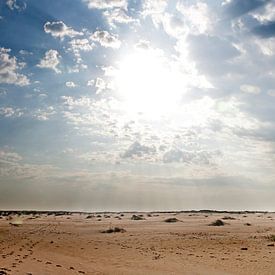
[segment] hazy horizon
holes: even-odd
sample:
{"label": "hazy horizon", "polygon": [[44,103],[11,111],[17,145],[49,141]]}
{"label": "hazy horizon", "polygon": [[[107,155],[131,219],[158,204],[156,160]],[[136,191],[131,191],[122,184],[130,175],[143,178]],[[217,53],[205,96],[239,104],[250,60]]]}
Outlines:
{"label": "hazy horizon", "polygon": [[0,2],[0,209],[64,210],[87,211],[145,211],[198,209],[275,211],[275,2],[266,0],[175,0],[171,1],[159,0],[93,0],[65,1],[6,0]]}

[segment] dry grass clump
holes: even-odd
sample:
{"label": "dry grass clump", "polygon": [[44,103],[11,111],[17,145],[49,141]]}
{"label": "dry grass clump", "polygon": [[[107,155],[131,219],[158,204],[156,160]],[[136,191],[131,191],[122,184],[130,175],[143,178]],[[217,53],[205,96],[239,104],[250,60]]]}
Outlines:
{"label": "dry grass clump", "polygon": [[266,237],[269,241],[275,242],[275,234],[272,234]]}
{"label": "dry grass clump", "polygon": [[168,218],[164,220],[164,222],[169,223],[174,223],[180,221],[176,218]]}
{"label": "dry grass clump", "polygon": [[118,232],[122,233],[126,232],[126,230],[122,228],[116,227],[112,228],[111,226],[109,229],[101,231],[101,233],[118,233]]}
{"label": "dry grass clump", "polygon": [[218,219],[217,220],[213,222],[210,224],[208,225],[213,226],[224,226],[225,224],[222,220]]}
{"label": "dry grass clump", "polygon": [[236,220],[236,218],[230,216],[226,216],[221,219],[225,220]]}

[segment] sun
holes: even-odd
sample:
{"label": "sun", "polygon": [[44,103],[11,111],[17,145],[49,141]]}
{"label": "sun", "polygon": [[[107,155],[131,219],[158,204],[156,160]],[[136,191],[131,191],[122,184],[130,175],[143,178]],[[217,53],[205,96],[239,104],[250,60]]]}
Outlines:
{"label": "sun", "polygon": [[127,112],[134,113],[141,113],[146,116],[155,117],[161,116],[174,111],[178,106],[181,100],[181,96],[185,89],[185,83],[184,78],[178,71],[174,69],[171,61],[166,58],[161,54],[154,51],[144,50],[140,51],[136,51],[126,56],[119,62],[117,72],[116,70],[114,80],[115,82],[116,92],[123,105],[123,107]]}

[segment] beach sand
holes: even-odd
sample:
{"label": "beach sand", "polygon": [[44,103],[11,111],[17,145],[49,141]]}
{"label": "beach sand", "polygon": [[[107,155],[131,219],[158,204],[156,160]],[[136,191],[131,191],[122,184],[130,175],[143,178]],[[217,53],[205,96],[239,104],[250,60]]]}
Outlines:
{"label": "beach sand", "polygon": [[[50,215],[46,213],[30,215],[22,215],[18,218],[7,216],[0,218],[0,274],[127,274],[275,274],[275,241],[272,237],[275,233],[275,213],[234,214],[222,213],[149,213],[120,213],[94,213],[90,215],[83,213],[75,213],[67,215]],[[101,231],[114,227],[124,228],[127,232],[107,233]],[[208,226],[218,218],[225,222],[225,226]],[[132,214],[143,215],[143,220],[131,220]],[[176,218],[177,222],[164,222],[168,218]],[[221,219],[226,216],[230,216],[229,219]]]}

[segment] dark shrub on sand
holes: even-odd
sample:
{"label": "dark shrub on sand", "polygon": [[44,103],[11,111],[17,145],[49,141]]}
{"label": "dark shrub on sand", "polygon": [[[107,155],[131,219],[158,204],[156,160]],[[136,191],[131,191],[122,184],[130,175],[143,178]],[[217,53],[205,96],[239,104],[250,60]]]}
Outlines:
{"label": "dark shrub on sand", "polygon": [[94,217],[93,215],[89,215],[85,218],[88,219],[90,219]]}
{"label": "dark shrub on sand", "polygon": [[235,220],[236,218],[228,216],[226,216],[221,219],[225,220]]}
{"label": "dark shrub on sand", "polygon": [[143,215],[132,215],[131,220],[143,220],[145,219],[141,216]]}
{"label": "dark shrub on sand", "polygon": [[176,218],[168,218],[164,220],[164,222],[169,223],[174,223],[180,221]]}
{"label": "dark shrub on sand", "polygon": [[118,233],[118,232],[122,233],[126,232],[126,230],[122,228],[116,227],[112,228],[110,228],[106,230],[101,231],[101,233]]}
{"label": "dark shrub on sand", "polygon": [[251,223],[246,223],[243,225],[250,226],[251,226]]}
{"label": "dark shrub on sand", "polygon": [[223,221],[218,219],[218,220],[215,221],[208,225],[213,226],[224,226],[225,224]]}

